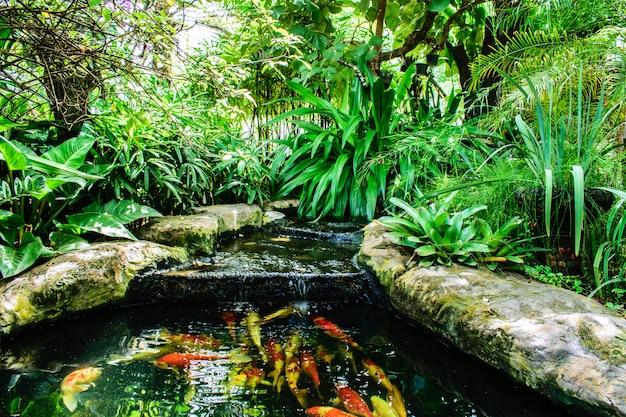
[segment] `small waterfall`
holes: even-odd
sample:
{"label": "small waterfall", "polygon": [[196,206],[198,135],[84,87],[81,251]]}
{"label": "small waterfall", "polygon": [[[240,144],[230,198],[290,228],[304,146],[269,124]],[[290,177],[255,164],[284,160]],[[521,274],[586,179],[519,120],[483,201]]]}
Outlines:
{"label": "small waterfall", "polygon": [[229,241],[221,242],[221,247],[213,256],[200,258],[171,269],[159,271],[134,279],[129,290],[130,296],[169,301],[194,300],[203,301],[295,302],[299,301],[385,303],[386,297],[373,276],[355,262],[360,245],[360,229],[343,225],[338,233],[328,230],[310,229],[300,226],[288,228],[282,226],[278,229],[274,226],[268,230],[256,231]]}

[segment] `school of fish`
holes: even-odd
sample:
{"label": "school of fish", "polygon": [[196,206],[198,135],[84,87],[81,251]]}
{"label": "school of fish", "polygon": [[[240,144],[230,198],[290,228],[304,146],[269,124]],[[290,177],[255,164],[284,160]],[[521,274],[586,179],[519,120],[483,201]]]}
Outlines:
{"label": "school of fish", "polygon": [[[282,342],[275,337],[263,337],[262,326],[279,319],[285,319],[300,312],[291,306],[287,306],[262,317],[255,311],[248,311],[240,320],[233,311],[225,311],[221,315],[230,337],[239,347],[226,353],[222,350],[222,341],[210,335],[171,333],[164,328],[152,339],[142,339],[128,355],[112,356],[109,365],[135,360],[150,360],[156,367],[185,373],[197,363],[208,361],[225,361],[232,365],[232,371],[225,389],[226,393],[233,387],[243,387],[255,393],[260,385],[279,396],[285,384],[305,415],[311,417],[407,417],[407,412],[401,390],[389,380],[383,369],[367,356],[363,348],[336,324],[319,315],[311,314],[310,318],[315,327],[337,341],[340,358],[335,360],[335,354],[330,354],[324,345],[317,342],[314,347],[295,329]],[[380,395],[365,396],[364,392],[360,393],[345,381],[325,381],[320,377],[319,366],[330,367],[341,358],[354,372],[358,372],[355,352],[361,357],[361,368],[380,389]],[[95,386],[95,381],[102,375],[102,367],[86,366],[70,372],[61,382],[60,389],[63,404],[71,413],[79,407],[79,394]],[[330,391],[336,395],[331,398],[323,398],[320,388],[326,382],[335,386]]]}

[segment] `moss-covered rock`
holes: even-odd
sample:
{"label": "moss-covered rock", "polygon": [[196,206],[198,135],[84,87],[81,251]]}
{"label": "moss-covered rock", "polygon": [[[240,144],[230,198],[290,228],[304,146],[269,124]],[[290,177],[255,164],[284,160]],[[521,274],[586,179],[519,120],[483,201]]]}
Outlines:
{"label": "moss-covered rock", "polygon": [[528,280],[520,275],[494,273],[488,270],[457,266],[447,267],[413,268],[402,274],[397,273],[408,258],[399,251],[393,260],[393,246],[385,237],[385,230],[373,225],[375,232],[366,232],[360,255],[388,289],[392,305],[397,312],[411,321],[427,328],[446,339],[461,350],[506,373],[514,379],[567,406],[585,410],[599,416],[626,416],[626,321],[592,300],[567,290]]}
{"label": "moss-covered rock", "polygon": [[138,272],[158,264],[179,263],[188,260],[187,250],[180,248],[175,248],[144,241],[107,243],[94,245],[88,249],[62,255],[11,280],[0,283],[0,332],[6,334],[22,327],[57,318],[72,313],[80,312],[103,306],[115,304],[123,300],[130,281]]}

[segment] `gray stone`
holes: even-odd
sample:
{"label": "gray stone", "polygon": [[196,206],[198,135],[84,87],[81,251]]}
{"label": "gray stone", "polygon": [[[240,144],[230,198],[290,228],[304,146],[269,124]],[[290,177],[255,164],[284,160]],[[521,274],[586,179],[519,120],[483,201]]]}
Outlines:
{"label": "gray stone", "polygon": [[25,326],[61,317],[71,313],[84,311],[121,302],[125,295],[129,283],[138,272],[161,263],[179,263],[188,260],[188,253],[182,248],[173,248],[145,241],[98,243],[87,249],[62,255],[11,280],[0,282],[0,332],[6,334]]}
{"label": "gray stone", "polygon": [[384,287],[389,289],[396,278],[407,271],[406,264],[410,258],[410,254],[403,248],[390,242],[391,241],[384,236],[389,230],[375,222],[370,222],[364,229],[364,235],[361,248],[358,255],[358,261],[372,271]]}
{"label": "gray stone", "polygon": [[230,232],[234,232],[246,227],[261,227],[263,223],[264,214],[260,207],[255,205],[239,204],[224,204],[202,207],[194,208],[194,214],[203,216],[207,215],[216,217],[219,221],[219,233]]}
{"label": "gray stone", "polygon": [[183,247],[187,249],[191,255],[200,254],[205,255],[213,253],[220,231],[220,220],[217,216],[206,214],[208,215],[168,216],[151,218],[150,222],[138,230],[135,234],[138,238],[171,246]]}
{"label": "gray stone", "polygon": [[592,300],[567,290],[528,280],[520,275],[495,273],[488,270],[457,266],[447,267],[413,268],[402,274],[398,264],[407,260],[402,253],[395,261],[389,258],[394,255],[378,226],[372,226],[377,233],[366,232],[360,255],[381,276],[381,280],[388,289],[393,307],[400,314],[411,321],[427,328],[446,339],[461,350],[506,373],[516,380],[562,404],[587,410],[598,416],[626,416],[626,321]]}

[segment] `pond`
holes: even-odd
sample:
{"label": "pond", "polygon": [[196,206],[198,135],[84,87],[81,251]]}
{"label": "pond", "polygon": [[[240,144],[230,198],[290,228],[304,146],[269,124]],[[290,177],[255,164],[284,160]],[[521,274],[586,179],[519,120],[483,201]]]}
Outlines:
{"label": "pond", "polygon": [[125,417],[166,416],[174,417],[247,416],[287,417],[324,415],[331,417],[354,415],[384,417],[423,416],[470,417],[568,416],[567,412],[535,393],[529,391],[393,314],[383,293],[371,276],[354,262],[358,247],[352,230],[337,232],[293,228],[267,233],[254,233],[224,242],[215,255],[136,278],[126,306],[93,312],[73,319],[57,322],[2,340],[0,415],[30,417],[81,416]]}
{"label": "pond", "polygon": [[[299,303],[289,317],[276,319],[260,326],[263,347],[269,339],[280,342],[285,352],[292,335],[299,335],[301,351],[310,351],[315,358],[319,377],[319,392],[310,376],[302,370],[296,387],[307,395],[303,405],[287,384],[273,386],[272,363],[270,357],[263,359],[259,350],[250,339],[245,319],[252,312],[257,312],[261,318],[281,309],[281,304],[263,306],[240,303],[213,305],[159,303],[120,309],[52,325],[33,334],[24,335],[14,342],[3,340],[3,359],[6,369],[0,372],[0,380],[4,388],[0,400],[2,415],[13,416],[254,416],[305,416],[305,407],[324,406],[344,407],[338,402],[337,386],[347,386],[358,393],[373,412],[372,397],[387,399],[388,390],[369,375],[363,360],[370,360],[381,368],[392,383],[400,390],[407,416],[566,416],[565,412],[541,397],[517,386],[498,373],[486,368],[444,344],[431,335],[402,321],[386,310],[373,305],[356,304],[320,305],[313,303]],[[66,375],[85,367],[96,367],[100,372],[95,379],[86,381],[85,391],[76,393],[73,413],[64,403],[60,383]],[[328,334],[311,320],[313,315],[318,315],[335,324],[357,344],[358,348]],[[173,352],[185,353],[192,358],[185,367],[162,358]],[[244,370],[259,368],[262,372],[262,382],[254,382]],[[225,312],[232,312],[237,320],[231,329],[224,320]],[[328,354],[318,354],[321,345]]]}

